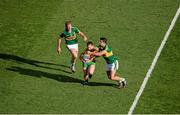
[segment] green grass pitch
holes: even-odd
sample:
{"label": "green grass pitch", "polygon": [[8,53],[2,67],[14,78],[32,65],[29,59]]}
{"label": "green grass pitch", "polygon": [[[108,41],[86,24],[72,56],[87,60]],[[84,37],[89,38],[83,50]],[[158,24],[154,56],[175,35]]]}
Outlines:
{"label": "green grass pitch", "polygon": [[[74,113],[79,114],[84,113],[101,114],[105,113],[110,114],[127,113],[131,105],[158,48],[180,3],[180,0],[50,0],[1,0],[0,5],[0,113],[67,113],[69,114]],[[84,88],[81,84],[82,80],[82,65],[80,61],[77,62],[77,72],[72,74],[67,67],[70,61],[70,55],[63,42],[62,53],[57,56],[56,49],[56,43],[59,33],[63,31],[65,20],[72,20],[74,25],[87,35],[90,40],[97,44],[99,37],[103,36],[108,38],[108,42],[119,59],[120,67],[118,74],[124,77],[128,80],[128,87],[124,89],[118,89],[114,86],[115,82],[108,80],[105,71],[105,63],[102,57],[97,59],[95,74],[90,81],[90,86]],[[180,54],[179,39],[179,32],[180,22],[179,19],[159,59],[156,67],[138,104],[135,113],[180,113],[179,109],[180,107],[179,103],[180,99],[179,94],[180,90],[179,85]],[[85,44],[79,36],[79,47],[81,53],[84,50]]]}
{"label": "green grass pitch", "polygon": [[178,82],[180,79],[180,46],[180,42],[179,38],[180,34],[180,19],[178,19],[169,39],[160,57],[154,72],[153,73],[145,90],[143,95],[140,100],[135,113],[151,113],[174,114],[180,113],[180,100],[179,96],[180,94],[180,90],[179,85],[180,87],[180,82]]}

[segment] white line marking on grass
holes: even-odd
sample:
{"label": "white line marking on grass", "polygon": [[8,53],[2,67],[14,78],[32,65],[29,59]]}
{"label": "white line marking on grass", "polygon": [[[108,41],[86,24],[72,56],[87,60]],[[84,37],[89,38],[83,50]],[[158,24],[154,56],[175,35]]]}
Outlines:
{"label": "white line marking on grass", "polygon": [[141,95],[142,94],[147,83],[149,78],[150,78],[152,72],[161,53],[162,50],[171,32],[171,31],[173,28],[180,14],[180,7],[179,7],[169,27],[169,28],[166,33],[164,37],[158,50],[157,51],[152,63],[149,69],[148,68],[148,72],[147,72],[143,82],[134,100],[132,105],[131,106],[129,110],[128,115],[132,115],[133,112],[136,106]]}

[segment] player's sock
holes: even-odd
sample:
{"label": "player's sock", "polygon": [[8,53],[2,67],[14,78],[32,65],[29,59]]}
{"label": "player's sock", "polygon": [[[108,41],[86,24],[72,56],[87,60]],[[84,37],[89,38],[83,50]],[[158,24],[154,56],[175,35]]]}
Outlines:
{"label": "player's sock", "polygon": [[121,78],[121,81],[125,81],[125,78]]}
{"label": "player's sock", "polygon": [[92,74],[89,74],[89,78],[91,79],[92,78]]}
{"label": "player's sock", "polygon": [[75,62],[71,60],[70,63],[70,67],[75,66]]}
{"label": "player's sock", "polygon": [[119,87],[123,87],[122,88],[126,87],[127,83],[125,79],[126,78],[121,78],[121,80],[119,82]]}
{"label": "player's sock", "polygon": [[73,61],[71,61],[71,63],[70,70],[71,68],[72,72],[75,72],[76,71],[75,66],[75,62]]}
{"label": "player's sock", "polygon": [[75,66],[75,62],[74,63],[73,61],[72,66]]}
{"label": "player's sock", "polygon": [[86,79],[90,78],[89,77],[88,73],[85,78]]}

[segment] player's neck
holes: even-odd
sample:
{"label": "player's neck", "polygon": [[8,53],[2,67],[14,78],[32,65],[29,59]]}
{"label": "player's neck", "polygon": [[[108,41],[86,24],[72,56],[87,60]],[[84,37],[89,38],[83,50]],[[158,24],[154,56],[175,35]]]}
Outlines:
{"label": "player's neck", "polygon": [[72,29],[68,30],[68,29],[65,30],[69,33],[73,32],[72,31]]}

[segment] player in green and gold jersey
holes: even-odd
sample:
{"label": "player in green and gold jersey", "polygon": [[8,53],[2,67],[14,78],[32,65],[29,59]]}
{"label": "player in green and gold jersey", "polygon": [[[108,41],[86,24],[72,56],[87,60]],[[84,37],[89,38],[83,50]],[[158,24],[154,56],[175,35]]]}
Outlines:
{"label": "player in green and gold jersey", "polygon": [[75,64],[78,57],[78,40],[76,34],[78,34],[82,37],[85,42],[87,41],[87,37],[85,36],[83,32],[82,32],[76,27],[72,27],[72,23],[71,21],[67,21],[65,24],[65,29],[60,35],[58,38],[57,45],[57,51],[59,55],[61,51],[61,39],[64,38],[66,43],[66,45],[71,54],[72,55],[70,69],[71,67],[72,72],[73,72],[77,71],[75,69]]}
{"label": "player in green and gold jersey", "polygon": [[107,74],[109,79],[112,80],[117,81],[119,86],[120,87],[124,87],[126,86],[126,82],[125,78],[120,77],[116,74],[116,70],[117,71],[119,66],[117,57],[113,54],[111,47],[110,48],[107,44],[107,39],[105,38],[100,38],[99,45],[99,52],[95,53],[94,52],[90,54],[92,55],[97,56],[103,56],[106,62]]}

